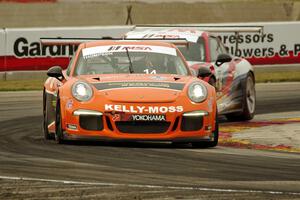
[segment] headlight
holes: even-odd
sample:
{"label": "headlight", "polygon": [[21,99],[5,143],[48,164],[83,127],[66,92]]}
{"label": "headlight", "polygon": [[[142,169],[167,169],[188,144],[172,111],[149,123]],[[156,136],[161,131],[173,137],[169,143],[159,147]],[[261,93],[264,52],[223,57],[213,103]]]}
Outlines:
{"label": "headlight", "polygon": [[207,91],[206,87],[201,83],[199,82],[195,82],[191,84],[190,83],[188,90],[188,95],[191,101],[198,103],[203,102],[207,97]]}
{"label": "headlight", "polygon": [[90,85],[84,82],[79,81],[75,83],[74,83],[72,87],[72,95],[79,101],[87,101],[91,99],[93,95],[93,91]]}

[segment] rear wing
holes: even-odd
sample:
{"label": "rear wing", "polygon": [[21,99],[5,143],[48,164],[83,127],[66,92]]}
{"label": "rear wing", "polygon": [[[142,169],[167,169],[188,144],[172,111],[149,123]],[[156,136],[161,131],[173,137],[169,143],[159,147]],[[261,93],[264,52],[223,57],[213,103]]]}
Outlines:
{"label": "rear wing", "polygon": [[[43,45],[47,46],[62,45],[78,45],[82,43],[89,42],[93,41],[104,40],[105,37],[101,38],[66,38],[58,37],[54,38],[48,37],[44,37],[46,38],[40,38],[40,43]],[[105,39],[111,39],[109,38],[111,37],[107,38]]]}
{"label": "rear wing", "polygon": [[108,40],[125,41],[159,41],[168,43],[172,43],[178,45],[185,45],[187,44],[187,40],[184,38],[166,38],[168,37],[160,38],[114,38],[110,37],[94,38],[60,38],[62,37],[56,38],[52,38],[48,37],[46,38],[40,38],[40,43],[43,45],[49,46],[60,45],[78,45],[82,43],[96,41]]}

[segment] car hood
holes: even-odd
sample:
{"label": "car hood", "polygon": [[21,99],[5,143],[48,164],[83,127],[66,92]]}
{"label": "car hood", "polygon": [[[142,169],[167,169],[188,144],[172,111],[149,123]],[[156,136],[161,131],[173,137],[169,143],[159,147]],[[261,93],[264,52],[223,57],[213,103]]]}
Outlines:
{"label": "car hood", "polygon": [[190,76],[168,75],[159,75],[137,74],[116,74],[114,75],[104,75],[82,76],[79,78],[83,79],[93,85],[99,95],[103,95],[111,101],[118,102],[147,102],[151,103],[156,102],[174,102],[183,91],[187,83],[194,79]]}

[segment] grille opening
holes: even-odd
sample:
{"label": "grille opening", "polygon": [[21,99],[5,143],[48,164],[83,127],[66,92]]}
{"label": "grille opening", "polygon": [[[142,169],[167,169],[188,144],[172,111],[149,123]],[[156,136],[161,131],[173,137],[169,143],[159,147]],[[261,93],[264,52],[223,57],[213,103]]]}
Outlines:
{"label": "grille opening", "polygon": [[196,131],[202,129],[203,125],[203,118],[202,116],[192,117],[187,116],[183,116],[182,119],[181,126],[181,130],[184,131]]}
{"label": "grille opening", "polygon": [[116,122],[116,126],[119,131],[123,133],[132,133],[134,134],[139,133],[143,134],[144,133],[150,133],[148,134],[155,133],[163,133],[167,131],[170,125],[170,122],[158,122],[140,121],[118,121],[120,122]]}
{"label": "grille opening", "polygon": [[175,131],[176,130],[178,126],[179,120],[180,117],[177,117],[172,128],[172,131]]}
{"label": "grille opening", "polygon": [[101,116],[84,115],[83,116],[82,114],[79,118],[80,127],[86,130],[96,130],[98,131],[103,130],[103,117]]}
{"label": "grille opening", "polygon": [[114,130],[109,117],[107,116],[105,117],[108,128],[112,131]]}

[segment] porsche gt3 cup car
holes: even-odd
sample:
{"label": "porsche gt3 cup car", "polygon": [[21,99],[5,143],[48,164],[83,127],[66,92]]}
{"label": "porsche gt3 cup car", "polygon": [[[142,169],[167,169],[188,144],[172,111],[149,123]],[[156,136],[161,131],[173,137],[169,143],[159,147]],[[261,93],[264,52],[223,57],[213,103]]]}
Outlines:
{"label": "porsche gt3 cup car", "polygon": [[[187,61],[190,67],[196,72],[197,76],[206,81],[215,87],[217,92],[217,101],[219,114],[224,115],[230,120],[236,121],[237,120],[243,121],[252,119],[254,116],[256,104],[255,79],[253,67],[246,59],[230,55],[225,47],[219,39],[219,38],[208,32],[199,30],[199,28],[169,27],[140,27],[126,34],[127,39],[134,39],[154,40],[152,39],[171,40],[177,46]],[[187,42],[183,45],[182,41]]]}
{"label": "porsche gt3 cup car", "polygon": [[60,67],[53,67],[48,70],[48,78],[44,85],[43,108],[44,112],[44,134],[46,139],[51,139],[51,134],[55,134],[55,139],[59,144],[66,140],[81,139],[115,140],[154,141],[167,141],[192,143],[195,147],[203,145],[209,147],[217,146],[218,140],[218,130],[216,96],[214,87],[192,75],[180,51],[172,44],[159,42],[117,41],[107,41],[86,42],[80,45],[67,70],[63,72]]}

